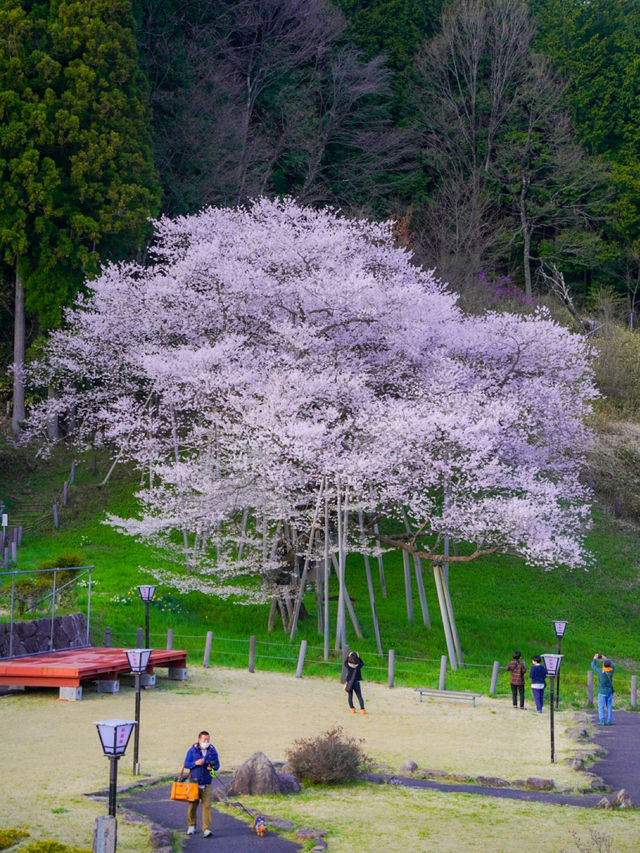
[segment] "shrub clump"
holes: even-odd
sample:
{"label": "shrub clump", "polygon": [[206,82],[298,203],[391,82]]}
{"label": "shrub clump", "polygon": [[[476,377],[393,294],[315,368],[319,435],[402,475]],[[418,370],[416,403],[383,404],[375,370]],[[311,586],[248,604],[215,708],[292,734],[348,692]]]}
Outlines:
{"label": "shrub clump", "polygon": [[26,828],[20,829],[11,828],[9,829],[0,829],[0,850],[6,850],[14,844],[20,839],[27,837],[29,837],[29,833]]}
{"label": "shrub clump", "polygon": [[72,847],[62,843],[52,840],[47,839],[32,843],[23,849],[22,853],[91,853],[91,850],[87,848],[80,848]]}
{"label": "shrub clump", "polygon": [[293,746],[287,753],[287,760],[295,776],[306,783],[315,784],[338,784],[355,781],[370,767],[371,760],[363,751],[358,740],[344,736],[342,727],[336,727],[314,738],[296,740]]}

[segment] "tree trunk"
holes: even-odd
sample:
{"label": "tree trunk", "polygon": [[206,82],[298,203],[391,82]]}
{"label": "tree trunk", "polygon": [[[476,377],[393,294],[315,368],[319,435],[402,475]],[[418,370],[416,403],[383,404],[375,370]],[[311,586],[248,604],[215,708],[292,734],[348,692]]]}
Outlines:
{"label": "tree trunk", "polygon": [[25,323],[24,290],[19,268],[19,261],[16,259],[15,278],[15,303],[14,326],[14,350],[13,354],[14,360],[12,427],[13,434],[17,434],[20,430],[25,418],[25,402],[24,379],[23,375],[25,355]]}
{"label": "tree trunk", "polygon": [[525,285],[525,297],[532,298],[531,256],[531,232],[527,218],[526,205],[526,197],[529,184],[529,178],[523,174],[522,179],[520,199],[520,215],[523,244],[523,265]]}

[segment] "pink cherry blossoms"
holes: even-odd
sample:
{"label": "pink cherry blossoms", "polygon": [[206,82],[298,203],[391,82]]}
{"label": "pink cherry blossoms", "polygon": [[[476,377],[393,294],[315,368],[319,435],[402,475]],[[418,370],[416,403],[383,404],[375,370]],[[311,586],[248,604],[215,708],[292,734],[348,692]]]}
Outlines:
{"label": "pink cherry blossoms", "polygon": [[[399,546],[439,566],[444,561],[443,536],[472,544],[474,553],[515,551],[533,564],[581,566],[586,561],[582,538],[589,517],[588,494],[579,479],[590,437],[584,421],[595,393],[585,340],[556,324],[543,311],[524,317],[511,314],[462,315],[454,295],[393,242],[391,225],[346,219],[331,211],[303,208],[291,200],[259,200],[246,209],[209,209],[189,217],[158,221],[150,264],[108,266],[68,314],[66,329],[53,333],[44,358],[32,367],[31,384],[55,389],[55,395],[32,409],[27,432],[43,437],[53,415],[74,416],[74,440],[84,447],[110,444],[143,475],[137,519],[109,518],[120,530],[142,538],[187,567],[161,572],[159,579],[186,589],[265,596],[287,575],[292,590],[299,582],[299,562],[320,561],[336,552],[342,591],[344,554],[348,550],[376,552],[372,525],[380,523],[382,547]],[[362,512],[364,538],[355,521]]]}

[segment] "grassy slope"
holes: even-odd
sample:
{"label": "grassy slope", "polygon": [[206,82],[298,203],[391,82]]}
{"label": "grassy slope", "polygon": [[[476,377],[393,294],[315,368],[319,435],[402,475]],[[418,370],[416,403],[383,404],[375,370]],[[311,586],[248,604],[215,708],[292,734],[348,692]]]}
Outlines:
{"label": "grassy slope", "polygon": [[[543,570],[527,567],[514,557],[494,557],[451,568],[451,591],[467,668],[448,677],[449,688],[487,690],[493,659],[506,663],[514,647],[520,648],[528,662],[533,653],[556,650],[551,619],[561,617],[570,621],[562,648],[567,658],[564,673],[565,696],[580,704],[584,695],[585,671],[594,652],[601,650],[615,658],[619,666],[618,691],[622,695],[632,673],[640,668],[640,645],[637,592],[640,575],[640,540],[636,533],[617,527],[596,508],[589,543],[595,561],[589,571]],[[117,468],[107,487],[98,487],[108,464],[101,460],[97,477],[90,473],[88,459],[79,464],[75,487],[71,486],[69,506],[60,512],[61,526],[57,532],[49,522],[25,534],[18,567],[31,568],[46,559],[66,551],[81,551],[95,568],[94,579],[97,584],[92,600],[93,643],[101,644],[106,624],[112,628],[113,645],[135,644],[135,628],[142,623],[143,611],[134,586],[151,578],[143,569],[162,565],[161,555],[100,523],[106,510],[125,516],[135,513],[134,484],[125,468]],[[279,626],[270,637],[266,631],[268,606],[242,606],[194,593],[184,596],[160,587],[151,612],[152,645],[163,645],[168,627],[174,629],[174,647],[189,648],[194,661],[201,659],[205,632],[211,630],[214,636],[212,661],[246,666],[249,634],[258,636],[257,667],[290,670],[296,663],[298,643],[290,644]],[[428,571],[424,573],[433,631],[423,627],[414,579],[414,625],[407,625],[401,555],[389,554],[384,556],[388,598],[381,597],[376,566],[372,565],[384,649],[396,649],[396,678],[399,683],[437,685],[439,657],[446,652],[433,582]],[[70,458],[63,453],[30,471],[24,459],[0,482],[0,499],[10,497],[10,511],[16,517],[25,512],[27,501],[49,506],[69,471]],[[347,583],[366,637],[358,642],[348,625],[348,641],[367,657],[369,678],[386,681],[386,661],[377,657],[361,557],[350,557]],[[312,617],[302,623],[296,639],[308,640],[307,671],[328,674],[335,672],[336,664],[322,662],[322,640],[317,634],[313,595],[305,600]],[[504,678],[500,689],[508,689]]]}

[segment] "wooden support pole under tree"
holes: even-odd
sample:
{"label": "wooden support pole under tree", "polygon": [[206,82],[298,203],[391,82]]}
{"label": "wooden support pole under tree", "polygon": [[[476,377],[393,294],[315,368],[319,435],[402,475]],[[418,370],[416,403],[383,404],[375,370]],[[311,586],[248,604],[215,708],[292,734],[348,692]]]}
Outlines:
{"label": "wooden support pole under tree", "polygon": [[343,558],[344,554],[343,527],[341,496],[340,481],[338,476],[336,489],[337,493],[337,516],[338,538],[338,577],[339,587],[336,626],[335,649],[337,650],[344,646],[346,642],[345,593],[344,586],[344,565]]}
{"label": "wooden support pole under tree", "polygon": [[324,627],[323,618],[323,580],[324,572],[321,560],[317,559],[314,561],[315,573],[316,606],[317,616],[317,630],[319,635],[323,636]]}
{"label": "wooden support pole under tree", "polygon": [[438,689],[444,692],[445,688],[446,678],[447,656],[443,654],[441,657]]}
{"label": "wooden support pole under tree", "polygon": [[[423,580],[422,569],[422,562],[419,556],[414,553],[413,559],[415,575],[422,615],[424,625],[430,629],[431,623],[426,598]],[[407,513],[403,506],[402,511],[405,527],[407,534],[411,535],[411,529]]]}
{"label": "wooden support pole under tree", "polygon": [[63,506],[67,506],[68,500],[68,481],[64,481],[63,486],[63,496],[62,500]]}
{"label": "wooden support pole under tree", "polygon": [[324,535],[324,563],[323,567],[324,571],[324,603],[323,607],[324,627],[323,657],[326,662],[329,656],[330,601],[330,577],[329,536],[328,498],[328,491],[325,491],[325,498]]}
{"label": "wooden support pole under tree", "polygon": [[299,586],[298,594],[296,598],[295,606],[291,622],[290,635],[290,639],[293,639],[296,631],[305,588],[308,571],[321,504],[325,487],[325,478],[323,477],[318,494],[313,518],[309,534],[309,539],[305,557],[302,575]]}
{"label": "wooden support pole under tree", "polygon": [[[381,587],[381,590],[383,598],[387,598],[386,582],[384,570],[383,559],[382,555],[380,552],[377,556],[379,571],[379,575]],[[374,526],[374,532],[377,536],[379,533],[379,527],[377,523]],[[381,544],[379,540],[380,539],[376,539],[376,545],[379,550],[381,548]]]}
{"label": "wooden support pole under tree", "polygon": [[347,659],[350,653],[350,649],[348,645],[345,645],[342,650],[342,658],[341,679],[341,683],[346,683],[347,679]]}
{"label": "wooden support pole under tree", "polygon": [[496,694],[498,677],[499,673],[500,665],[499,661],[495,660],[493,664],[490,686],[489,695],[493,696]]}
{"label": "wooden support pole under tree", "polygon": [[457,662],[449,623],[448,614],[445,602],[442,579],[441,570],[440,566],[434,562],[433,567],[434,579],[438,598],[447,648],[452,670],[457,670]]}
{"label": "wooden support pole under tree", "polygon": [[92,454],[91,474],[95,476],[97,473],[97,455],[95,451]]}
{"label": "wooden support pole under tree", "polygon": [[58,513],[57,505],[54,503],[52,507],[53,517],[54,526],[57,530],[59,528],[59,524]]}
{"label": "wooden support pole under tree", "polygon": [[300,647],[297,666],[296,671],[296,678],[301,678],[306,653],[307,641],[303,639],[301,642]]}
{"label": "wooden support pole under tree", "polygon": [[[362,631],[354,609],[352,601],[345,583],[343,585],[345,594],[344,599],[345,605],[355,632],[358,638],[362,640],[363,636]],[[335,572],[338,574],[338,564],[334,555],[331,557]]]}
{"label": "wooden support pole under tree", "polygon": [[75,481],[76,467],[76,463],[74,459],[71,464],[71,470],[70,472],[69,483],[74,485]]}
{"label": "wooden support pole under tree", "polygon": [[395,660],[395,651],[392,649],[390,649],[388,655],[388,688],[394,688]]}
{"label": "wooden support pole under tree", "polygon": [[[371,610],[378,654],[382,656],[383,652],[381,642],[375,599],[369,560],[369,554],[363,553],[364,562]],[[363,516],[360,510],[358,516],[361,537],[363,541],[363,547],[366,547],[364,528]]]}
{"label": "wooden support pole under tree", "polygon": [[[448,561],[443,564],[441,572],[443,581],[443,588],[446,606],[449,619],[449,623],[458,661],[459,666],[464,668],[464,663],[454,615],[452,603],[449,588],[449,563]],[[450,543],[449,536],[445,536],[444,547],[444,553],[448,558]]]}
{"label": "wooden support pole under tree", "polygon": [[206,635],[206,639],[203,660],[203,667],[207,668],[209,667],[211,651],[212,641],[212,631],[208,631]]}
{"label": "wooden support pole under tree", "polygon": [[248,520],[249,512],[248,508],[245,508],[242,515],[240,537],[239,539],[237,559],[241,560],[245,542],[244,541]]}
{"label": "wooden support pole under tree", "polygon": [[588,707],[593,707],[594,701],[594,674],[592,670],[587,671],[587,701]]}
{"label": "wooden support pole under tree", "polygon": [[268,619],[268,633],[272,633],[274,629],[275,625],[275,619],[277,603],[275,594],[273,594],[271,600],[271,601]]}
{"label": "wooden support pole under tree", "polygon": [[250,636],[249,651],[249,659],[248,670],[250,673],[254,673],[255,669],[256,638],[255,634]]}
{"label": "wooden support pole under tree", "polygon": [[402,549],[402,555],[404,576],[405,594],[406,603],[407,619],[410,624],[413,624],[414,620],[411,581],[411,576],[409,560],[409,555],[406,550]]}

